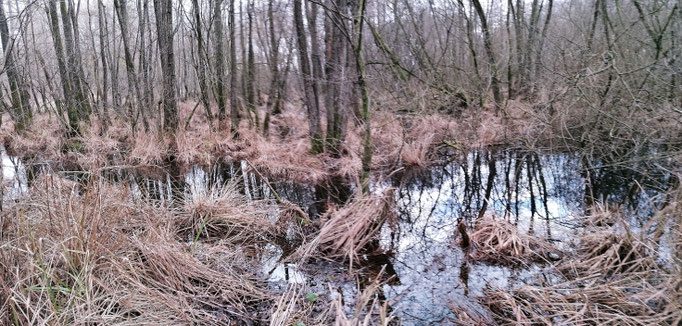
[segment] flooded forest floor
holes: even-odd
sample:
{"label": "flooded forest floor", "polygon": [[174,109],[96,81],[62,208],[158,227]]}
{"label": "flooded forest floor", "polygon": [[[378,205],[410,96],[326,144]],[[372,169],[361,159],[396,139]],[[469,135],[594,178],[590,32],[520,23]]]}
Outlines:
{"label": "flooded forest floor", "polygon": [[[528,123],[527,111],[510,109],[503,117],[485,111],[454,118],[441,115],[411,116],[377,113],[372,123],[373,163],[368,194],[359,192],[361,127],[350,128],[340,155],[311,155],[303,113],[291,107],[274,118],[269,137],[244,125],[237,138],[210,129],[198,116],[173,138],[159,138],[155,132],[131,131],[115,120],[106,126],[96,120],[84,127],[81,136],[69,140],[51,116],[39,116],[29,131],[17,135],[10,124],[2,125],[2,202],[0,220],[0,324],[15,325],[51,324],[284,325],[514,325],[518,324],[615,325],[679,325],[682,320],[682,191],[679,186],[681,162],[679,132],[659,136],[677,145],[664,147],[655,142],[622,144],[610,141],[620,152],[607,152],[603,144],[580,142],[600,135],[582,132],[580,141],[555,132],[551,127]],[[554,123],[571,126],[571,117],[558,117]],[[186,118],[193,105],[184,104],[180,113]]]}

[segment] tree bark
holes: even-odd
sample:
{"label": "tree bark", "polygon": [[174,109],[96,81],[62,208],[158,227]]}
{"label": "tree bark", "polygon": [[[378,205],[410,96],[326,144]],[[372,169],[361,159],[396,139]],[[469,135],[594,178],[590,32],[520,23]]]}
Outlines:
{"label": "tree bark", "polygon": [[301,0],[293,0],[294,24],[298,48],[299,67],[301,71],[302,84],[305,97],[305,105],[307,109],[308,117],[309,133],[311,140],[311,152],[315,154],[323,151],[323,141],[320,120],[318,102],[318,95],[314,86],[314,82],[310,67],[307,44],[304,25]]}
{"label": "tree bark", "polygon": [[240,116],[240,112],[237,101],[237,91],[238,87],[237,72],[236,40],[235,37],[235,0],[230,0],[229,17],[229,22],[230,56],[230,113],[231,131],[237,136],[238,136],[237,132],[241,118]]}
{"label": "tree bark", "polygon": [[499,110],[499,106],[502,101],[501,95],[499,87],[499,82],[494,52],[492,42],[492,37],[487,23],[487,19],[479,0],[472,0],[475,9],[480,20],[484,36],[484,46],[488,59],[488,63],[491,76],[491,86],[493,93],[495,108]]}
{"label": "tree bark", "polygon": [[206,57],[204,51],[204,44],[202,32],[202,27],[200,11],[198,0],[192,0],[195,28],[195,33],[197,40],[197,56],[198,54],[197,72],[199,84],[200,98],[201,102],[204,107],[209,126],[212,124],[213,116],[210,107],[209,94],[206,79]]}
{"label": "tree bark", "polygon": [[164,130],[174,136],[178,124],[176,94],[176,82],[174,56],[173,42],[172,5],[172,0],[154,0],[155,15],[158,35],[157,39],[161,64],[163,89],[161,102],[164,115]]}

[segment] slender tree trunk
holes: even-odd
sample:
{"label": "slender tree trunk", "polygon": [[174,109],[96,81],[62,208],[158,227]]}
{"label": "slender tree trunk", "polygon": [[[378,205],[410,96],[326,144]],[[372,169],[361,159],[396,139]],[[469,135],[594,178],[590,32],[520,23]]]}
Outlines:
{"label": "slender tree trunk", "polygon": [[115,6],[121,30],[121,37],[124,49],[124,56],[128,80],[128,93],[133,95],[133,101],[137,106],[137,112],[133,112],[133,103],[130,103],[130,116],[131,126],[134,134],[138,115],[141,115],[145,131],[149,131],[149,125],[147,120],[142,98],[138,79],[134,63],[134,59],[130,47],[130,42],[128,36],[128,25],[126,0],[114,0],[114,6]]}
{"label": "slender tree trunk", "polygon": [[320,81],[324,79],[321,61],[320,47],[317,28],[318,5],[313,2],[306,2],[309,6],[308,17],[307,15],[308,21],[310,37],[311,53],[311,63],[313,82],[313,86],[315,89],[315,93],[319,95],[316,98],[318,109],[321,103],[320,98],[319,98],[321,94]]}
{"label": "slender tree trunk", "polygon": [[308,116],[309,133],[311,140],[311,149],[312,153],[319,153],[323,151],[323,140],[320,122],[318,102],[318,95],[314,86],[314,80],[311,71],[310,66],[302,12],[302,7],[301,0],[294,0],[293,3],[295,29],[299,55],[299,67],[301,71],[303,89],[305,96],[305,104],[307,108]]}
{"label": "slender tree trunk", "polygon": [[237,47],[235,35],[235,0],[230,0],[229,15],[229,27],[230,55],[230,111],[231,131],[237,136],[238,136],[237,132],[240,120],[240,115],[237,98],[238,81],[237,80],[237,62],[236,47]]}
{"label": "slender tree trunk", "polygon": [[213,4],[214,44],[215,67],[216,79],[216,99],[218,107],[218,112],[219,128],[225,128],[226,108],[225,83],[225,63],[223,37],[222,0],[214,0]]}
{"label": "slender tree trunk", "polygon": [[60,0],[60,7],[64,36],[64,46],[66,50],[67,62],[67,68],[69,72],[71,92],[68,96],[73,96],[78,110],[79,119],[87,121],[89,119],[90,109],[88,100],[85,94],[84,76],[81,64],[79,46],[75,40],[76,36],[74,32],[73,16],[68,9],[66,0]]}
{"label": "slender tree trunk", "polygon": [[5,14],[3,1],[0,0],[0,35],[3,51],[5,58],[5,68],[9,82],[10,88],[10,97],[12,109],[12,115],[16,123],[16,127],[18,131],[23,131],[28,125],[32,118],[32,113],[30,107],[29,99],[20,82],[16,64],[12,51],[14,41],[10,43],[8,22]]}
{"label": "slender tree trunk", "polygon": [[204,51],[204,44],[202,32],[202,27],[200,11],[198,0],[192,0],[195,28],[195,33],[197,40],[197,53],[198,57],[197,70],[201,103],[204,107],[206,115],[209,125],[212,125],[213,116],[211,112],[209,98],[209,94],[206,79],[206,57]]}
{"label": "slender tree trunk", "polygon": [[273,3],[276,0],[268,0],[268,19],[270,51],[269,65],[271,74],[271,82],[268,95],[268,100],[266,106],[266,110],[263,125],[263,134],[267,137],[269,134],[270,117],[273,112],[274,107],[277,105],[279,82],[279,70],[278,66],[279,62],[279,42],[275,30],[274,12]]}
{"label": "slender tree trunk", "polygon": [[260,125],[258,113],[256,109],[255,78],[255,72],[256,68],[255,63],[255,56],[253,46],[253,17],[254,5],[253,0],[249,0],[247,4],[248,30],[248,54],[246,74],[246,88],[245,97],[246,95],[247,108],[253,116],[255,129],[258,130]]}
{"label": "slender tree trunk", "polygon": [[151,39],[146,38],[145,32],[148,28],[148,1],[144,0],[137,0],[137,7],[139,26],[139,32],[138,36],[140,40],[139,69],[140,73],[142,76],[142,87],[143,97],[141,101],[143,105],[147,109],[146,113],[151,118],[150,110],[148,109],[152,107],[153,94],[151,88],[151,83],[149,74],[150,70],[150,59],[148,55],[149,51],[147,41],[152,42]]}
{"label": "slender tree trunk", "polygon": [[100,56],[102,67],[102,89],[100,101],[102,106],[101,109],[102,110],[103,122],[106,126],[108,123],[108,109],[109,105],[108,96],[109,89],[108,80],[108,65],[106,57],[106,54],[109,42],[108,37],[108,30],[102,0],[98,0],[98,22],[99,34]]}
{"label": "slender tree trunk", "polygon": [[48,13],[55,52],[57,60],[60,76],[65,104],[67,109],[67,113],[70,130],[68,135],[71,137],[80,135],[79,126],[80,117],[76,105],[75,100],[71,95],[71,80],[70,73],[67,67],[59,24],[59,18],[56,6],[56,0],[51,0],[48,4]]}
{"label": "slender tree trunk", "polygon": [[366,0],[359,0],[357,11],[354,17],[354,31],[356,36],[356,40],[354,45],[355,59],[358,77],[358,85],[360,92],[362,103],[362,121],[365,127],[365,133],[363,139],[362,172],[360,181],[364,192],[367,193],[369,189],[369,181],[372,157],[370,116],[369,105],[369,97],[366,85],[365,76],[365,65],[362,44],[363,35],[364,15],[366,4]]}
{"label": "slender tree trunk", "polygon": [[496,109],[499,109],[499,106],[502,101],[499,84],[498,74],[492,42],[492,37],[487,23],[487,19],[479,0],[472,0],[475,9],[480,20],[484,36],[484,46],[488,59],[488,63],[491,76],[491,85]]}

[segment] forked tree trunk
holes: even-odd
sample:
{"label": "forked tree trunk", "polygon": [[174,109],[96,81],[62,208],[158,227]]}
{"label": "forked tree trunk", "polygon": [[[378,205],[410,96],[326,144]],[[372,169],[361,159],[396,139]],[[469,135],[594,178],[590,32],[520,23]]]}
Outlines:
{"label": "forked tree trunk", "polygon": [[197,53],[198,57],[197,70],[201,103],[204,107],[206,115],[209,125],[212,125],[213,116],[210,107],[209,94],[206,79],[206,57],[204,51],[204,44],[202,32],[202,27],[200,11],[198,0],[192,0],[195,28],[195,33],[197,40]]}
{"label": "forked tree trunk", "polygon": [[492,37],[487,23],[487,19],[479,0],[472,0],[476,12],[479,17],[484,36],[484,47],[488,58],[489,72],[491,76],[491,85],[496,109],[498,109],[502,101],[499,84],[498,74],[492,42]]}
{"label": "forked tree trunk", "polygon": [[299,67],[301,71],[302,84],[305,97],[305,105],[307,109],[308,117],[309,133],[311,140],[311,149],[312,153],[319,153],[323,151],[323,140],[320,122],[319,110],[316,90],[314,86],[314,81],[311,72],[308,54],[306,35],[303,20],[301,0],[293,0],[294,20],[294,24],[298,48]]}

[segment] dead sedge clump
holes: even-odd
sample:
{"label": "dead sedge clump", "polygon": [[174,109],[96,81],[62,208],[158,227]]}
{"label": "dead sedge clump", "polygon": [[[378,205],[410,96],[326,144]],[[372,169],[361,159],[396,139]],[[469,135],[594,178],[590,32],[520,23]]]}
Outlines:
{"label": "dead sedge clump", "polygon": [[236,184],[229,184],[219,189],[213,188],[205,193],[193,193],[185,202],[183,212],[178,216],[177,223],[178,233],[191,241],[214,241],[222,239],[229,239],[234,242],[252,245],[264,242],[278,234],[281,229],[277,223],[277,214],[278,210],[272,201],[260,201],[250,200],[240,193]]}
{"label": "dead sedge clump", "polygon": [[680,302],[680,288],[679,275],[675,281],[670,275],[663,279],[651,280],[636,277],[622,279],[616,282],[603,283],[600,274],[592,277],[578,279],[551,285],[528,285],[517,289],[505,291],[500,290],[487,293],[483,300],[493,313],[499,323],[507,325],[557,325],[678,325],[682,320],[682,312]]}
{"label": "dead sedge clump", "polygon": [[512,264],[523,264],[535,261],[547,261],[549,255],[558,251],[556,248],[547,242],[531,235],[521,233],[516,226],[508,221],[501,219],[497,219],[490,215],[486,215],[475,223],[474,232],[470,234],[473,250],[470,256],[473,260],[493,263]]}
{"label": "dead sedge clump", "polygon": [[117,324],[126,325],[155,324],[181,325],[194,324],[229,325],[241,320],[257,320],[250,307],[270,298],[265,286],[257,277],[250,274],[248,261],[232,242],[217,241],[193,243],[182,241],[177,228],[179,217],[188,213],[152,205],[138,198],[125,185],[114,185],[95,178],[87,185],[77,184],[52,175],[42,175],[32,184],[27,195],[3,206],[0,238],[0,294],[0,324],[13,325],[57,324]]}
{"label": "dead sedge clump", "polygon": [[[589,217],[575,253],[553,268],[555,275],[533,284],[529,284],[516,289],[488,291],[482,300],[490,309],[498,322],[505,324],[536,324],[607,325],[679,325],[682,321],[682,272],[679,262],[669,262],[665,265],[659,264],[656,239],[659,228],[655,224],[668,225],[670,219],[679,220],[679,216],[657,213],[641,231],[635,232],[617,215],[605,218],[606,211],[597,211],[594,217]],[[670,248],[678,247],[676,231],[672,229]],[[595,221],[615,221],[613,225],[591,223]],[[652,238],[649,230],[655,230]]]}
{"label": "dead sedge clump", "polygon": [[348,260],[352,269],[353,263],[358,260],[358,256],[377,235],[386,220],[394,217],[393,204],[393,192],[391,188],[380,195],[372,195],[365,197],[358,197],[338,209],[327,212],[321,219],[321,226],[317,236],[299,249],[299,255],[303,259],[307,258],[316,250],[320,250],[326,257],[342,258]]}

